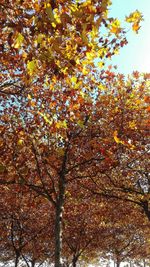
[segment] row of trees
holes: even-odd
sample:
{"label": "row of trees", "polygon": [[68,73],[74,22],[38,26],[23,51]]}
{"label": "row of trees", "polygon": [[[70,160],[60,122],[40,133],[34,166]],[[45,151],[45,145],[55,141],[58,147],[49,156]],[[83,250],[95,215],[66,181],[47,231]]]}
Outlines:
{"label": "row of trees", "polygon": [[[99,261],[100,257],[105,260],[112,258],[116,263],[118,267],[122,261],[131,261],[149,259],[149,246],[147,237],[149,229],[147,224],[140,214],[138,216],[136,210],[129,204],[124,208],[124,202],[118,204],[118,201],[107,201],[97,198],[91,199],[92,205],[91,205],[89,196],[84,196],[84,200],[79,196],[79,190],[78,190],[76,202],[71,195],[67,199],[67,203],[64,209],[63,224],[63,266],[78,266],[77,263],[79,263],[83,266],[87,266],[88,263],[93,263],[95,267],[100,264]],[[45,263],[50,264],[54,261],[54,248],[55,244],[54,223],[54,209],[49,203],[41,198],[36,196],[31,192],[27,194],[19,189],[16,195],[16,190],[10,188],[12,195],[8,201],[8,192],[4,192],[2,196],[5,202],[3,205],[4,209],[1,221],[1,261],[8,262],[14,261],[16,266],[39,266]]]}
{"label": "row of trees", "polygon": [[[63,98],[55,107],[56,91],[54,101],[49,104],[44,98],[40,99],[41,103],[41,112],[39,103],[33,106],[32,101],[39,102],[39,97],[27,100],[22,97],[20,101],[13,96],[14,102],[12,106],[8,104],[2,112],[1,139],[1,153],[2,157],[1,172],[1,182],[3,195],[1,199],[2,215],[2,229],[4,229],[4,236],[2,240],[2,248],[4,248],[4,255],[16,255],[16,266],[20,256],[27,258],[31,252],[40,260],[50,258],[53,262],[54,252],[61,253],[63,239],[63,258],[72,259],[74,267],[81,254],[87,253],[95,258],[101,250],[106,253],[112,251],[119,262],[131,253],[131,257],[137,255],[143,257],[149,256],[148,245],[149,193],[148,160],[148,149],[146,140],[147,132],[147,98],[145,94],[148,84],[145,77],[140,77],[141,81],[137,83],[137,77],[125,82],[120,75],[117,79],[119,89],[118,91],[115,76],[115,95],[110,90],[97,92],[93,108],[90,112],[90,104],[87,110],[90,114],[85,116],[84,112],[80,111],[83,120],[72,121],[72,108],[70,113],[70,105],[63,106],[62,114],[63,118],[52,122],[53,114],[51,110],[51,103],[57,111],[62,104]],[[43,114],[43,100],[48,104],[45,112]],[[128,93],[129,86],[132,80],[132,92]],[[68,117],[71,112],[71,119],[63,119]],[[79,108],[75,108],[75,112],[79,113]],[[113,91],[113,80],[110,85]],[[84,101],[92,101],[90,97]],[[135,90],[133,81],[136,85]]]}
{"label": "row of trees", "polygon": [[[81,266],[85,266],[94,259],[113,257],[118,265],[126,259],[144,259],[149,257],[150,186],[150,182],[148,174],[148,146],[147,141],[148,131],[149,75],[136,72],[130,77],[126,78],[122,75],[116,75],[111,68],[101,69],[107,58],[112,56],[123,46],[127,43],[124,30],[117,19],[108,17],[108,11],[110,4],[109,0],[90,1],[24,1],[2,1],[1,46],[1,66],[2,72],[0,89],[1,95],[1,118],[0,125],[1,131],[0,146],[1,156],[0,171],[1,199],[0,205],[2,217],[0,224],[2,229],[1,246],[1,260],[5,262],[14,260],[16,267],[23,261],[28,266],[42,265],[46,261],[50,263],[54,263],[55,267],[66,266],[77,266],[77,262],[81,260]],[[137,32],[140,26],[141,15],[139,11],[135,11],[126,18],[127,22],[132,23],[133,30]]]}

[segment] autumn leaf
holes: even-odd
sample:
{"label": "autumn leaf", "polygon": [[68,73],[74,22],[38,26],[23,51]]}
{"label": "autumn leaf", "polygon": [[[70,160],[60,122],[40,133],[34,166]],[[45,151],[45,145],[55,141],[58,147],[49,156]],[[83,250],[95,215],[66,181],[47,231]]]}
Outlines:
{"label": "autumn leaf", "polygon": [[118,131],[116,129],[113,134],[114,139],[116,143],[121,144],[125,144],[125,142],[118,138]]}
{"label": "autumn leaf", "polygon": [[28,99],[31,100],[32,98],[32,97],[29,93],[28,95]]}
{"label": "autumn leaf", "polygon": [[[127,248],[128,240],[134,241],[128,230],[132,229],[145,228],[145,222],[149,216],[148,198],[140,199],[141,191],[148,192],[148,180],[147,176],[148,162],[147,148],[148,120],[147,108],[148,104],[149,78],[148,74],[136,74],[126,77],[122,74],[118,74],[109,67],[103,68],[103,63],[107,66],[107,58],[111,58],[115,54],[127,43],[126,36],[126,29],[121,28],[121,22],[115,18],[110,18],[109,13],[110,0],[92,0],[72,1],[68,0],[24,1],[20,0],[6,1],[1,2],[9,2],[9,5],[2,4],[1,42],[0,46],[1,54],[1,83],[0,87],[2,103],[0,121],[1,138],[0,151],[2,162],[0,166],[1,179],[0,180],[0,210],[3,218],[0,222],[2,227],[0,243],[4,265],[10,258],[14,266],[22,263],[22,256],[32,265],[38,266],[47,261],[51,262],[52,266],[61,266],[67,258],[67,262],[71,267],[79,263],[70,261],[80,255],[81,266],[88,266],[95,257],[99,259],[99,250],[102,257],[110,253],[116,263],[114,252],[119,251],[126,255],[122,248]],[[127,19],[134,31],[138,32],[141,15],[137,11]],[[133,254],[134,246],[132,246],[132,253],[126,258],[139,259],[150,254],[141,254],[141,245]],[[139,231],[135,234],[135,243],[139,242]],[[71,195],[65,201],[66,192]],[[145,240],[144,233],[141,240]]]}
{"label": "autumn leaf", "polygon": [[110,24],[109,28],[110,26],[110,32],[115,34],[116,35],[117,35],[121,32],[120,21],[117,19],[116,19]]}
{"label": "autumn leaf", "polygon": [[13,48],[20,49],[22,45],[24,40],[24,36],[20,33],[17,33],[15,41],[13,46],[15,47]]}
{"label": "autumn leaf", "polygon": [[71,76],[71,81],[72,83],[76,83],[77,81],[77,77],[73,76],[72,78]]}
{"label": "autumn leaf", "polygon": [[41,34],[38,34],[37,38],[35,40],[35,44],[41,44],[45,36],[46,35],[39,33]]}
{"label": "autumn leaf", "polygon": [[60,24],[61,22],[59,11],[56,7],[53,11],[54,13],[54,18],[56,22],[56,23]]}
{"label": "autumn leaf", "polygon": [[61,129],[59,128],[63,128],[66,129],[67,127],[67,121],[65,120],[61,121],[56,122],[56,128]]}
{"label": "autumn leaf", "polygon": [[134,121],[130,121],[129,124],[129,128],[134,129],[136,128],[136,122]]}
{"label": "autumn leaf", "polygon": [[38,64],[37,66],[37,60],[35,59],[31,61],[28,61],[27,66],[27,71],[30,76],[32,76],[34,73],[35,75],[35,73],[37,69]]}
{"label": "autumn leaf", "polygon": [[144,99],[145,103],[150,103],[150,96],[145,96]]}
{"label": "autumn leaf", "polygon": [[84,121],[80,120],[78,120],[77,122],[77,126],[78,125],[82,128],[84,128]]}
{"label": "autumn leaf", "polygon": [[134,23],[132,26],[133,32],[134,30],[137,34],[138,32],[140,28],[140,27],[139,23]]}
{"label": "autumn leaf", "polygon": [[130,15],[126,17],[126,22],[131,23],[132,25],[133,32],[134,30],[137,34],[140,28],[140,23],[143,19],[142,13],[137,10],[136,11],[131,13]]}
{"label": "autumn leaf", "polygon": [[98,62],[97,64],[99,68],[105,67],[104,66],[104,62]]}
{"label": "autumn leaf", "polygon": [[43,112],[38,112],[39,116],[40,115],[44,118],[45,122],[49,124],[50,126],[53,122],[53,120],[50,120],[48,117],[48,115],[41,113]]}
{"label": "autumn leaf", "polygon": [[22,146],[24,144],[24,140],[23,139],[19,139],[17,143],[18,146]]}

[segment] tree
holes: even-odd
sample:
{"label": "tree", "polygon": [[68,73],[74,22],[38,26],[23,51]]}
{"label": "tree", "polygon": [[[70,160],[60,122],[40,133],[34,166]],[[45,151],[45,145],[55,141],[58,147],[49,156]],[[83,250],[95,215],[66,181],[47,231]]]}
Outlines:
{"label": "tree", "polygon": [[86,266],[97,259],[100,265],[99,259],[114,259],[119,266],[121,262],[130,260],[128,259],[148,258],[149,252],[148,253],[149,225],[145,217],[141,217],[141,213],[137,213],[136,207],[133,208],[132,203],[128,202],[125,206],[124,201],[113,200],[111,199],[106,200],[106,198],[97,196],[89,195],[88,191],[80,189],[79,185],[74,187],[72,185],[72,190],[66,193],[67,200],[64,209],[64,226],[63,237],[68,248],[64,245],[64,256],[65,254],[68,261],[72,259],[72,266],[76,266],[80,262],[82,266]]}
{"label": "tree", "polygon": [[[147,103],[146,93],[148,82],[144,76],[141,81],[135,83],[135,93],[131,94],[127,92],[128,88],[123,83],[122,77],[119,76],[114,82],[115,90],[110,79],[107,85],[108,91],[99,91],[96,100],[87,93],[75,95],[72,91],[70,95],[61,94],[59,90],[52,91],[48,91],[44,88],[37,92],[33,99],[28,96],[28,100],[22,97],[18,98],[18,104],[12,102],[12,106],[7,105],[3,112],[1,128],[2,128],[1,143],[2,156],[1,175],[2,175],[1,184],[16,184],[19,186],[25,186],[50,201],[53,205],[55,212],[55,258],[60,259],[62,227],[62,215],[65,199],[66,190],[77,184],[95,194],[111,198],[123,199],[126,202],[131,202],[142,208],[147,216],[143,203],[148,200],[143,199],[143,196],[148,196],[148,183],[144,184],[143,190],[139,191],[137,176],[132,180],[127,175],[128,179],[124,179],[124,170],[130,173],[141,172],[141,169],[130,170],[129,162],[147,154],[147,145],[145,141],[146,129]],[[145,161],[141,161],[141,167],[147,168]],[[126,115],[125,119],[122,122],[122,112]],[[120,128],[123,123],[124,130],[121,132]],[[117,83],[120,89],[117,92]],[[120,83],[123,87],[121,92]],[[40,98],[41,92],[44,97]],[[136,122],[136,127],[132,124]]]}
{"label": "tree", "polygon": [[[138,225],[135,221],[129,224],[127,224],[124,220],[124,223],[121,219],[120,221],[118,220],[115,224],[113,220],[112,228],[111,226],[108,227],[109,235],[106,242],[106,255],[110,256],[114,261],[115,262],[117,267],[119,267],[121,263],[122,262],[130,260],[135,258],[137,259],[140,253],[140,258],[145,257],[147,259],[148,255],[146,251],[147,243],[147,238],[144,233],[146,228],[148,229],[148,225],[144,224],[143,225],[141,221]],[[143,230],[144,227],[144,232]]]}
{"label": "tree", "polygon": [[[47,211],[49,208],[49,203],[44,201],[40,199],[36,199],[36,195],[31,191],[24,187],[17,186],[8,186],[3,188],[2,198],[0,205],[2,213],[1,223],[1,245],[3,258],[3,262],[10,260],[14,260],[15,267],[18,267],[19,261],[25,260],[28,267],[30,266],[27,262],[31,261],[33,267],[36,262],[44,261],[48,258],[50,261],[50,246],[54,245],[52,234],[52,228],[53,214],[47,213]],[[45,256],[48,249],[49,256]],[[46,247],[48,243],[49,248]]]}
{"label": "tree", "polygon": [[[110,154],[114,161],[113,168],[104,168],[100,171],[98,176],[92,181],[90,186],[83,185],[86,189],[88,188],[95,194],[102,195],[108,198],[124,200],[124,202],[130,202],[139,207],[145,214],[149,221],[150,219],[150,212],[149,208],[150,194],[150,183],[148,171],[148,155],[149,153],[147,139],[149,120],[148,121],[149,105],[148,89],[149,87],[149,75],[141,75],[138,73],[133,73],[133,77],[128,78],[125,82],[124,77],[119,75],[118,81],[114,75],[112,78],[108,72],[108,76],[105,76],[107,83],[106,88],[109,88],[109,93],[104,95],[102,100],[101,94],[97,103],[97,110],[95,115],[104,112],[100,123],[102,130],[106,136],[106,140],[111,149],[109,152],[113,153],[113,155]],[[96,122],[95,127],[95,131],[99,126]],[[112,135],[114,139],[112,143]],[[105,122],[107,119],[107,125]]]}
{"label": "tree", "polygon": [[[10,94],[20,94],[32,88],[32,92],[36,91],[36,85],[40,83],[39,87],[44,85],[44,83],[49,84],[53,81],[65,79],[68,75],[72,75],[75,71],[86,73],[89,71],[87,67],[91,64],[94,69],[93,59],[98,58],[102,59],[101,65],[106,57],[110,57],[117,52],[120,46],[122,47],[127,41],[125,37],[125,31],[121,26],[119,20],[113,18],[109,18],[108,11],[110,4],[110,0],[64,1],[59,0],[37,1],[30,1],[30,2],[19,0],[12,1],[12,0],[7,1],[2,0],[1,5],[2,14],[1,19],[1,66],[2,74],[0,92],[5,95]],[[133,30],[137,32],[139,27],[142,16],[140,12],[135,11],[125,20],[133,24]]]}
{"label": "tree", "polygon": [[105,227],[103,227],[102,219],[104,215],[106,210],[105,211],[103,203],[98,203],[95,198],[90,198],[88,192],[83,191],[78,184],[71,184],[71,189],[70,187],[66,193],[67,202],[65,202],[64,209],[64,222],[63,220],[64,226],[63,236],[64,242],[64,249],[63,247],[65,257],[72,267],[78,266],[79,261],[81,265],[90,263],[94,260],[98,259],[101,251],[103,250],[103,246],[102,242],[105,235]]}
{"label": "tree", "polygon": [[[104,106],[108,102],[114,99],[109,94],[105,95],[102,91],[110,86],[104,84],[95,64],[95,59],[100,58],[99,66],[103,64],[106,58],[111,56],[122,46],[126,44],[125,33],[117,19],[109,18],[107,13],[110,2],[105,0],[99,1],[56,1],[40,2],[34,1],[28,2],[16,0],[1,4],[3,13],[1,26],[2,32],[1,37],[2,41],[1,50],[2,57],[1,66],[2,70],[1,89],[2,96],[1,125],[2,136],[1,138],[2,162],[0,169],[2,177],[1,185],[12,184],[31,189],[37,194],[47,199],[52,203],[55,214],[55,267],[61,267],[62,231],[62,217],[67,187],[74,183],[74,179],[80,180],[86,178],[91,181],[91,177],[96,177],[102,170],[109,169],[116,164],[116,158],[112,154],[118,145],[114,143],[112,132],[108,133],[101,130],[100,118],[105,116],[103,110],[96,115],[95,110],[100,108],[102,102]],[[137,11],[129,16],[127,20],[133,23],[134,30],[138,30],[141,14]],[[96,96],[101,89],[102,93],[98,103]],[[102,72],[111,78],[112,72]],[[100,34],[100,29],[104,27],[106,32]],[[104,129],[108,130],[106,123]]]}

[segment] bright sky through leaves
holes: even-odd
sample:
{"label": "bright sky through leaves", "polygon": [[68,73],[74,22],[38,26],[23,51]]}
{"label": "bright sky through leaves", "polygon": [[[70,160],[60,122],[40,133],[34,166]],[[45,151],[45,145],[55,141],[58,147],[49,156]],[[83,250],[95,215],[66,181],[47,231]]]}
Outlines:
{"label": "bright sky through leaves", "polygon": [[138,34],[134,34],[130,29],[127,36],[127,38],[129,43],[121,49],[119,54],[112,58],[112,61],[113,65],[117,65],[118,67],[118,71],[126,74],[131,73],[136,70],[140,72],[150,72],[150,1],[148,0],[128,0],[130,1],[124,0],[114,0],[113,2],[112,0],[112,5],[110,10],[110,14],[115,17],[117,17],[121,20],[128,14],[135,10],[135,6],[140,12],[142,12],[144,20],[141,24],[142,26]]}

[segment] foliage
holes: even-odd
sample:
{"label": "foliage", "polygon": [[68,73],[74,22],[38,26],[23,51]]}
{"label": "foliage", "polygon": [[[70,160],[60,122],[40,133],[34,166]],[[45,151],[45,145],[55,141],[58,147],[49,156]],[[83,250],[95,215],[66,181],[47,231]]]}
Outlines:
{"label": "foliage", "polygon": [[[78,260],[85,264],[100,255],[111,253],[116,256],[112,250],[115,245],[124,248],[130,239],[129,234],[137,237],[137,228],[140,232],[137,247],[133,241],[129,244],[134,252],[130,257],[136,256],[139,250],[140,238],[144,240],[143,253],[147,258],[148,252],[147,225],[150,218],[149,204],[148,147],[146,139],[148,126],[149,99],[148,95],[149,83],[149,75],[136,72],[126,79],[123,75],[115,74],[111,67],[106,70],[102,69],[107,58],[111,58],[119,49],[127,43],[125,32],[117,18],[109,18],[110,0],[64,1],[2,1],[1,46],[1,65],[2,72],[0,90],[1,94],[0,149],[1,153],[0,174],[0,181],[2,196],[0,206],[3,216],[1,221],[2,235],[1,242],[3,260],[15,259],[15,267],[21,258],[27,266],[45,262],[55,263],[55,267],[61,267],[61,260],[75,267]],[[133,30],[138,31],[142,15],[137,11],[125,18],[129,23],[133,23]],[[138,224],[139,220],[145,226],[145,230]],[[146,215],[141,217],[141,211]],[[123,220],[118,214],[122,214]],[[131,227],[127,227],[128,222]]]}

